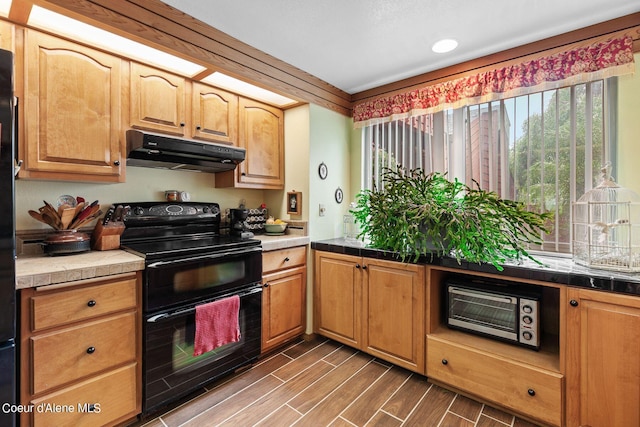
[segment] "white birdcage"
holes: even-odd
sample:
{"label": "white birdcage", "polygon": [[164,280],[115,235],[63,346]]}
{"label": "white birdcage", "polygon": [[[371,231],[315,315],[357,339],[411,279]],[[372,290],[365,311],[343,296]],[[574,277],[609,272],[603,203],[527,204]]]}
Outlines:
{"label": "white birdcage", "polygon": [[573,205],[573,237],[572,244],[574,261],[579,264],[594,268],[628,272],[640,272],[640,196],[631,190],[619,186],[609,175],[606,166],[602,170],[602,181],[598,186],[587,192]]}

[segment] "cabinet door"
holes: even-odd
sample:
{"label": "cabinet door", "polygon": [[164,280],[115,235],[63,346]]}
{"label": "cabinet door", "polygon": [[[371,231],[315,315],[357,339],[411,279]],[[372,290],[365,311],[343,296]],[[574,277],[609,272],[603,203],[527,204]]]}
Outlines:
{"label": "cabinet door", "polygon": [[361,258],[347,255],[340,255],[317,251],[315,260],[314,309],[315,332],[319,334],[351,346],[359,348],[361,341],[361,317],[362,281]]}
{"label": "cabinet door", "polygon": [[363,350],[370,354],[382,358],[395,364],[423,374],[425,369],[424,354],[424,323],[425,301],[424,266],[368,259],[363,258],[363,267],[366,277],[363,288]]}
{"label": "cabinet door", "polygon": [[262,352],[268,350],[304,332],[306,321],[306,267],[301,267],[263,276],[262,339]]}
{"label": "cabinet door", "polygon": [[238,97],[231,93],[209,86],[200,83],[194,82],[192,86],[193,91],[192,102],[192,126],[193,124],[192,134],[193,138],[236,145],[238,143],[237,139],[238,117]]}
{"label": "cabinet door", "polygon": [[24,124],[26,131],[22,146],[25,163],[21,177],[54,179],[108,181],[124,181],[123,156],[125,142],[120,130],[121,59],[66,41],[34,31],[27,30],[26,34]]}
{"label": "cabinet door", "polygon": [[636,297],[579,289],[569,289],[568,325],[567,330],[567,426],[616,427],[640,425],[640,335],[640,298]]}
{"label": "cabinet door", "polygon": [[130,123],[132,127],[172,134],[185,137],[186,118],[185,105],[185,78],[136,63],[131,63]]}
{"label": "cabinet door", "polygon": [[246,158],[235,170],[216,175],[216,187],[228,187],[274,189],[284,189],[284,115],[282,110],[251,100],[239,97],[239,146],[246,149]]}

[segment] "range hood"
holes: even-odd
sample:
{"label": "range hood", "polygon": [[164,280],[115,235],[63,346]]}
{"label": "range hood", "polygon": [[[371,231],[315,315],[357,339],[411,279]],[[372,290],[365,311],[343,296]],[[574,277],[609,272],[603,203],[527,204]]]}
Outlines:
{"label": "range hood", "polygon": [[126,131],[127,151],[127,165],[178,170],[188,170],[214,173],[232,170],[245,159],[245,149],[217,143],[204,142],[191,139],[173,137],[161,134],[140,131],[140,130],[131,129]]}

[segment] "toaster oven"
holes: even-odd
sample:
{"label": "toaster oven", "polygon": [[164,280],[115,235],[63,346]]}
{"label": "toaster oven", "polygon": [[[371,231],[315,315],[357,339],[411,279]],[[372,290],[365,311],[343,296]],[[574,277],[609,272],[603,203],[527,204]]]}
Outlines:
{"label": "toaster oven", "polygon": [[446,319],[448,327],[539,350],[541,332],[540,327],[541,293],[525,285],[461,279],[456,278],[445,281],[446,293]]}

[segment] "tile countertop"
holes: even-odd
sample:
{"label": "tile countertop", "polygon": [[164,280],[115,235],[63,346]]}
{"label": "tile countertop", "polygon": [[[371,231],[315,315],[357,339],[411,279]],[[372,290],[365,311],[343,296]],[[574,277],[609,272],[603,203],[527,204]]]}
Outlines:
{"label": "tile countertop", "polygon": [[[108,251],[91,251],[73,255],[51,256],[47,255],[25,256],[18,257],[16,261],[16,289],[21,289],[118,274],[141,270],[145,268],[144,259],[134,254],[121,250],[112,250]],[[309,236],[295,235],[271,236],[260,235],[254,237],[262,242],[263,251],[269,251],[310,244]]]}
{"label": "tile countertop", "polygon": [[[471,271],[496,274],[510,277],[554,283],[612,292],[623,293],[640,296],[640,273],[628,273],[590,268],[576,264],[571,258],[565,257],[539,256],[533,256],[543,264],[540,265],[530,260],[503,264],[504,271],[499,271],[491,264],[476,264],[463,261],[459,263],[452,257],[432,258],[427,256],[422,258],[417,262],[421,263]],[[351,241],[341,238],[310,242],[312,249],[357,256],[382,259],[398,260],[393,252],[369,248],[360,241]]]}
{"label": "tile countertop", "polygon": [[262,242],[262,247],[263,251],[269,251],[288,248],[297,246],[301,246],[309,244],[310,240],[309,236],[298,235],[294,234],[286,234],[281,236],[255,235],[255,238]]}
{"label": "tile countertop", "polygon": [[71,255],[51,256],[47,255],[18,257],[16,261],[16,289],[20,289],[54,284],[136,271],[145,269],[144,259],[138,256],[122,250],[111,250],[109,251],[92,251]]}

